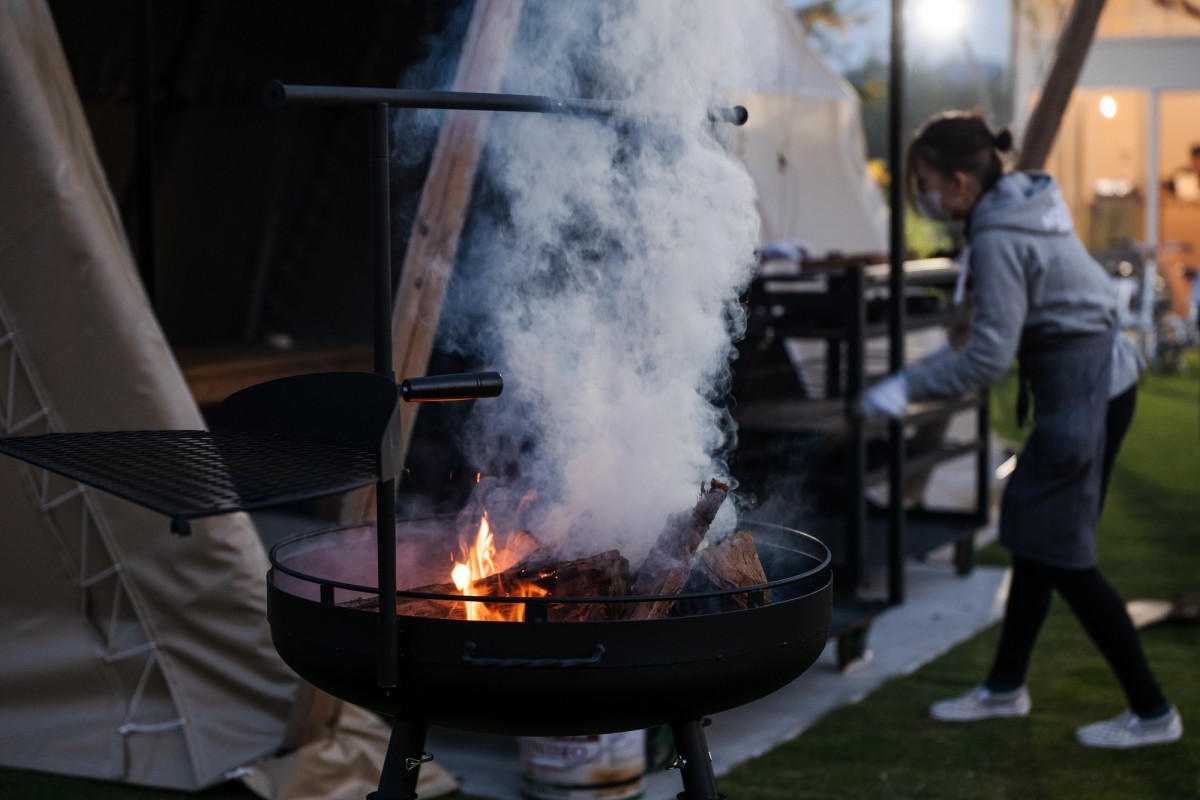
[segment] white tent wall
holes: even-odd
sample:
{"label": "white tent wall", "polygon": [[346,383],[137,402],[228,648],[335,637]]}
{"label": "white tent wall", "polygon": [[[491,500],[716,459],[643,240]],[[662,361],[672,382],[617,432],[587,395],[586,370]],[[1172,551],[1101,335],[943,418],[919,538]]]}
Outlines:
{"label": "white tent wall", "polygon": [[868,171],[858,95],[813,49],[792,9],[782,0],[768,0],[770,24],[763,24],[753,72],[757,83],[737,96],[749,111],[749,120],[739,131],[737,150],[758,188],[763,241],[798,239],[806,241],[817,256],[832,253],[882,253],[886,251],[888,209],[881,192]]}
{"label": "white tent wall", "polygon": [[[271,647],[265,611],[266,554],[248,517],[234,514],[193,525],[190,537],[172,536],[166,518],[4,457],[0,462],[0,523],[5,551],[0,570],[0,763],[6,766],[191,790],[222,781],[227,771],[275,751],[283,738],[298,682]],[[11,0],[0,5],[0,222],[0,431],[5,435],[116,429],[200,429],[204,424],[144,295],[48,10],[38,0]]]}

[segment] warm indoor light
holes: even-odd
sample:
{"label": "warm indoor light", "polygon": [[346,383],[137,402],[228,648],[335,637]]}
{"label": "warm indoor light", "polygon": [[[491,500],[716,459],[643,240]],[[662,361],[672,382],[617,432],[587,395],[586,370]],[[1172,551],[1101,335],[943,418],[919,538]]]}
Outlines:
{"label": "warm indoor light", "polygon": [[1113,97],[1106,95],[1100,100],[1099,107],[1100,113],[1106,118],[1113,118],[1117,112],[1117,103]]}

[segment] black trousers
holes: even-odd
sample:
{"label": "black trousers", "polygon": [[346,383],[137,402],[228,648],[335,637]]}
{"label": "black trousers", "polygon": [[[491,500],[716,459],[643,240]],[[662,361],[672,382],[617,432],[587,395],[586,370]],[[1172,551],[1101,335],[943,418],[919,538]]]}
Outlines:
{"label": "black trousers", "polygon": [[992,688],[1006,688],[1024,683],[1033,646],[1049,611],[1053,592],[1057,592],[1063,597],[1115,674],[1126,696],[1130,708],[1140,716],[1148,716],[1161,710],[1167,702],[1145,657],[1138,634],[1126,610],[1124,602],[1098,569],[1068,570],[1017,558],[1013,565],[1012,579],[1000,643],[987,682]]}
{"label": "black trousers", "polygon": [[[1054,591],[1061,595],[1113,670],[1133,712],[1145,717],[1160,710],[1167,702],[1146,660],[1139,637],[1127,612],[1124,601],[1097,568],[1078,570],[1059,568],[1021,558],[1014,558],[1012,577],[1000,642],[986,683],[993,688],[1007,688],[1024,684],[1033,647],[1048,614]],[[1111,401],[1108,407],[1101,500],[1103,504],[1111,470],[1121,443],[1133,417],[1136,395],[1136,386]]]}

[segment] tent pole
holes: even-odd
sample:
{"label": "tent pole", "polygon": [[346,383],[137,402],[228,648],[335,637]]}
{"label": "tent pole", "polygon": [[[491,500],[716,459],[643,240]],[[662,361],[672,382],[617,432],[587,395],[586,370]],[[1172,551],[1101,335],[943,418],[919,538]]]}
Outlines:
{"label": "tent pole", "polygon": [[1016,165],[1019,170],[1041,170],[1057,135],[1062,117],[1079,77],[1091,45],[1100,16],[1105,4],[1104,0],[1075,0],[1059,38],[1054,60],[1043,86],[1041,95],[1029,118]]}

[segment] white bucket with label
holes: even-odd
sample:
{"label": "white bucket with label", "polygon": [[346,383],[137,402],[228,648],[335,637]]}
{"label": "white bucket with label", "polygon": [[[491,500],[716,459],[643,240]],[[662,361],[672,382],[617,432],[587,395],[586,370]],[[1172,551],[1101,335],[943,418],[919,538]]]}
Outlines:
{"label": "white bucket with label", "polygon": [[646,735],[644,730],[628,732],[579,736],[549,737],[518,737],[523,796],[536,800],[627,800],[643,795],[643,779],[646,769]]}

